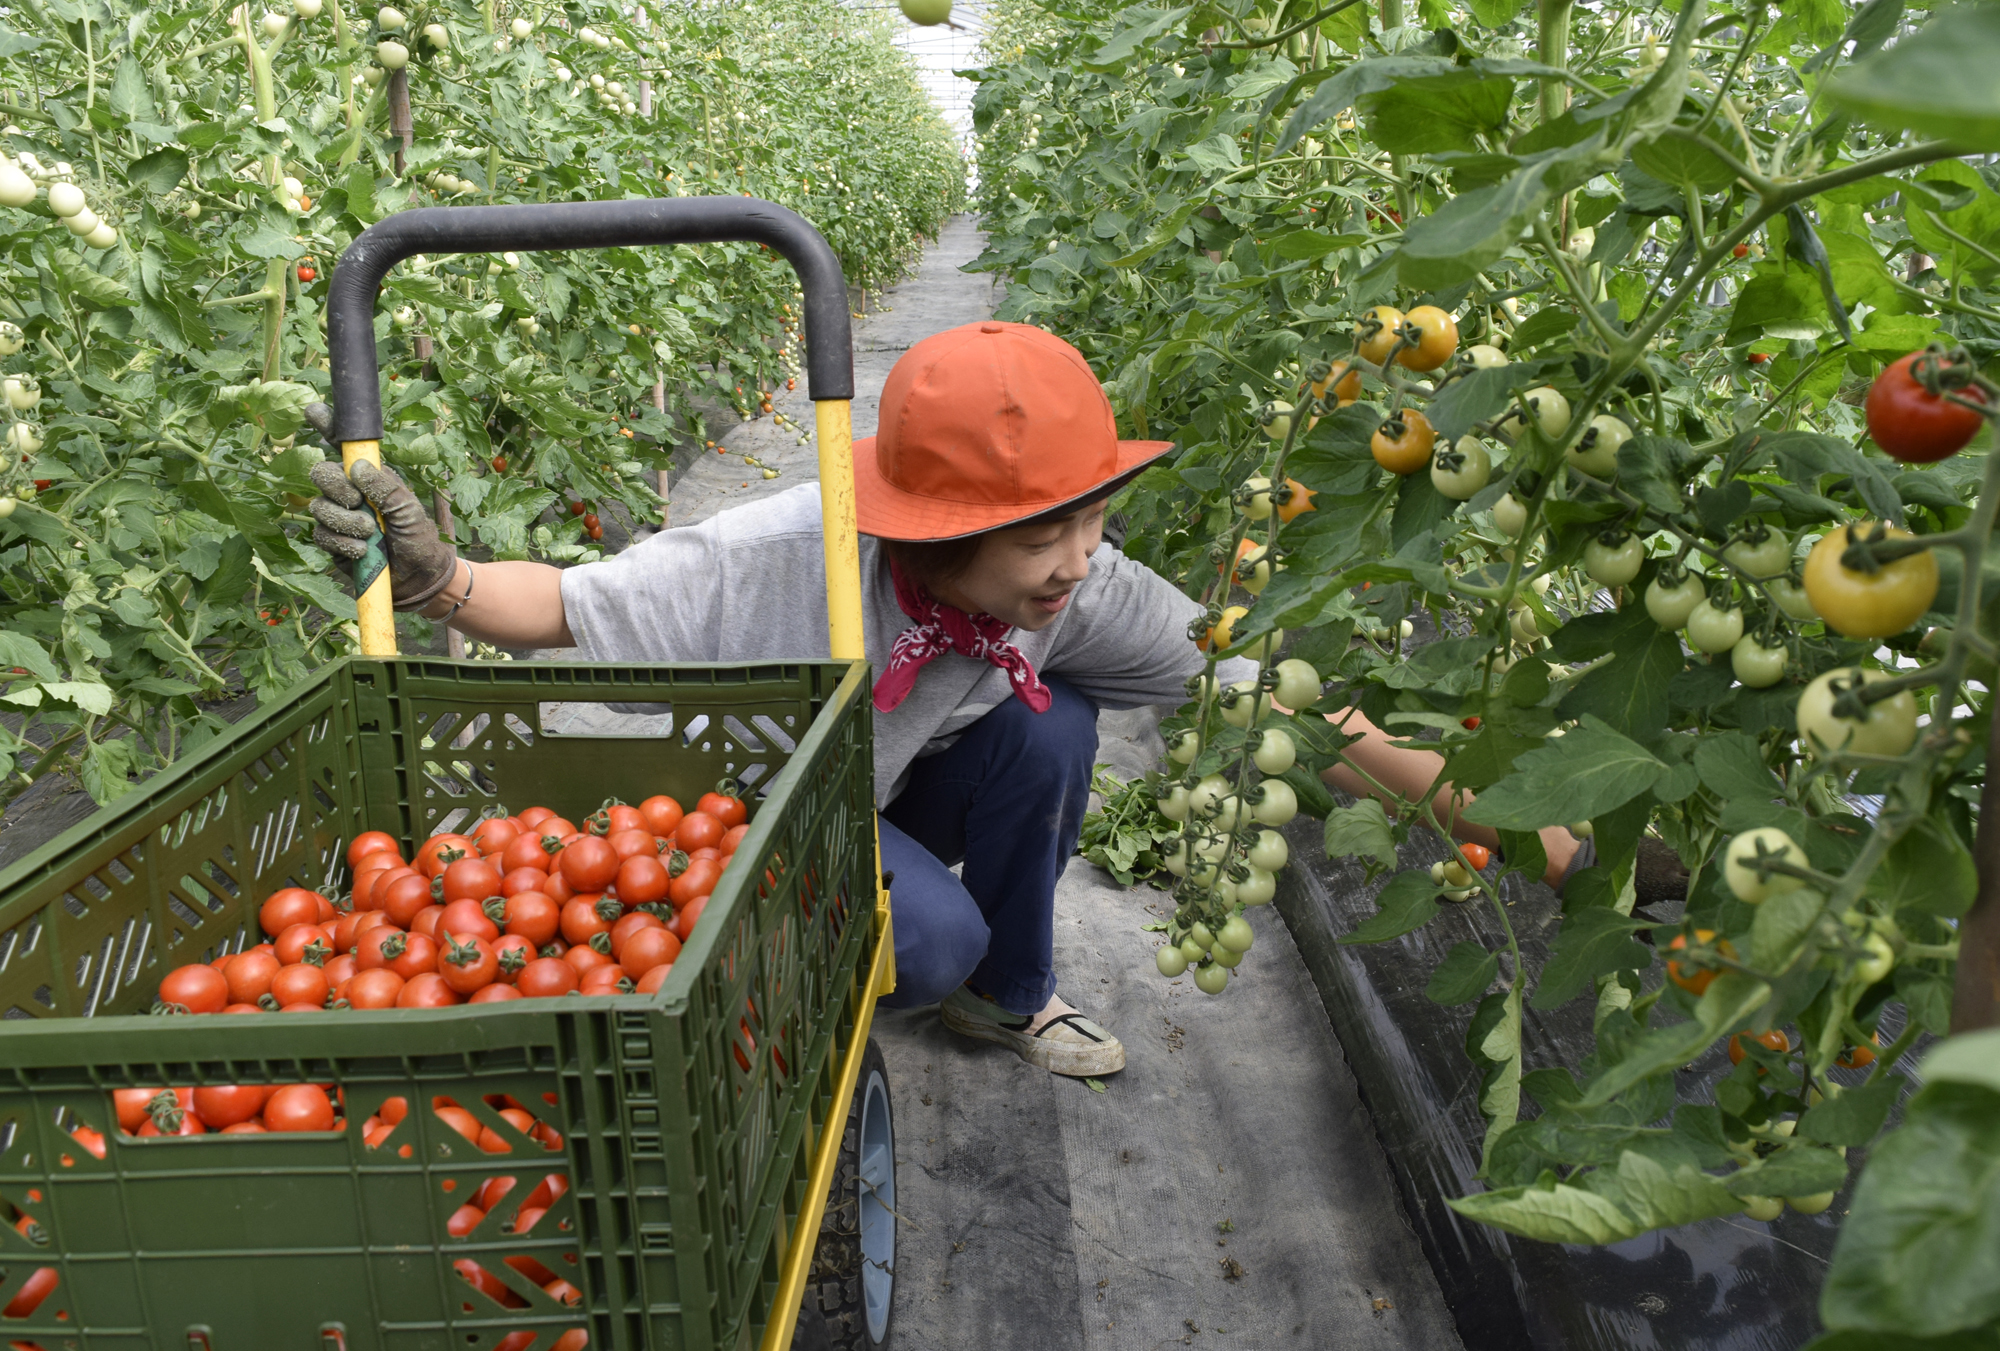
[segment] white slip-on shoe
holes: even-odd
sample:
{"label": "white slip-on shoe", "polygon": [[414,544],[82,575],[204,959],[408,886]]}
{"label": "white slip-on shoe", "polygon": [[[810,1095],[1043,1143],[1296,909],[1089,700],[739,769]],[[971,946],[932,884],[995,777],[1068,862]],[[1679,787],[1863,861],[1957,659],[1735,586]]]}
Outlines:
{"label": "white slip-on shoe", "polygon": [[1008,1047],[1030,1063],[1068,1077],[1096,1077],[1121,1071],[1125,1064],[1124,1047],[1112,1034],[1078,1011],[1050,1018],[1037,1032],[1029,1031],[1034,1019],[1010,1012],[963,985],[941,1002],[941,1016],[946,1026],[959,1033]]}

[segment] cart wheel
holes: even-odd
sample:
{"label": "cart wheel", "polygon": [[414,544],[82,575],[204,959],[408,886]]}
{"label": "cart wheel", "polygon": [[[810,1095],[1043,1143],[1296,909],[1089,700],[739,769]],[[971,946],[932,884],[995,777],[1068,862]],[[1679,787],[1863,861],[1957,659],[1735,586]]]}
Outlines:
{"label": "cart wheel", "polygon": [[889,1087],[882,1053],[871,1037],[865,1049],[806,1292],[801,1321],[802,1335],[809,1322],[822,1322],[824,1340],[813,1344],[795,1337],[794,1348],[823,1345],[834,1351],[877,1351],[888,1343],[893,1292],[896,1236],[894,1134]]}

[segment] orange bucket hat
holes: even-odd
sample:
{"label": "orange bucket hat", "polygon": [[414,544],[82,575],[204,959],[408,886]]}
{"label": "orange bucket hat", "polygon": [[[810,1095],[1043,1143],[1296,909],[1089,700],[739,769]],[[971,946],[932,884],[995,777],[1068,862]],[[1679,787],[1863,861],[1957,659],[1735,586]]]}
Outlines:
{"label": "orange bucket hat", "polygon": [[854,442],[858,528],[862,534],[909,542],[951,540],[1075,507],[1108,495],[1174,447],[1171,441],[1119,441],[1109,400],[1081,352],[1065,341],[1033,325],[988,320],[952,328],[919,341],[898,360],[883,385],[878,434]]}

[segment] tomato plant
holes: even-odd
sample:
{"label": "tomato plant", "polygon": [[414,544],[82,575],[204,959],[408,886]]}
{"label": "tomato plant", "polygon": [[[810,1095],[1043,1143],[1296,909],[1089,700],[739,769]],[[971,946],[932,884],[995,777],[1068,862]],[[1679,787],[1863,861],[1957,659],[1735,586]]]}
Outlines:
{"label": "tomato plant", "polygon": [[[1699,1216],[1826,1212],[1851,1179],[1841,1147],[1871,1146],[1821,1306],[1828,1327],[1893,1336],[1993,1331],[1993,1273],[1946,1282],[1898,1267],[1892,1255],[1929,1242],[1971,1261],[1968,1238],[1896,1205],[1913,1187],[1945,1211],[1983,1157],[1975,1105],[2000,1113],[2000,1089],[1969,1067],[1909,1097],[1908,1054],[1946,1033],[1924,1073],[2000,1019],[2000,906],[1978,895],[2000,875],[2000,837],[1979,821],[2000,613],[1985,560],[2000,488],[1985,426],[2000,394],[2000,181],[1986,157],[2000,138],[1972,91],[2000,52],[1991,13],[1855,3],[1723,11],[1706,3],[1272,4],[1054,11],[1005,0],[993,5],[974,111],[987,267],[1011,281],[1000,317],[1038,322],[1078,344],[1103,380],[1125,435],[1175,439],[1180,449],[1123,491],[1127,552],[1180,583],[1207,611],[1190,629],[1212,664],[1165,730],[1173,754],[1148,787],[1158,817],[1119,826],[1159,856],[1175,897],[1154,964],[1218,994],[1243,956],[1217,940],[1256,883],[1254,806],[1276,782],[1324,823],[1325,847],[1395,873],[1351,942],[1392,941],[1432,920],[1442,899],[1476,903],[1490,966],[1436,985],[1474,1006],[1486,1190],[1453,1203],[1466,1215],[1532,1238],[1610,1242]],[[1346,803],[1319,776],[1345,764],[1355,713],[1392,733],[1434,730],[1443,766],[1431,788]],[[1597,860],[1568,881],[1562,923],[1547,960],[1525,964],[1497,878],[1539,878],[1583,836]],[[1400,870],[1396,848],[1417,827],[1447,834],[1431,803],[1445,782],[1476,796],[1465,818],[1498,833],[1499,866]],[[1676,1110],[1673,1071],[1733,1034],[1798,1028],[1787,1074],[1735,1073]],[[1520,1020],[1579,998],[1595,999],[1595,1055],[1521,1078]],[[1690,872],[1685,917],[1662,926],[1632,912],[1641,837],[1671,848]],[[1311,671],[1311,686],[1265,708],[1212,673],[1281,632],[1255,686],[1276,689],[1280,656]],[[1450,317],[1459,352],[1427,367],[1418,313]],[[1280,729],[1296,761],[1266,778],[1250,738]],[[1688,1151],[1654,1178],[1637,1120]],[[1282,520],[1271,483],[1310,492],[1313,511]],[[1236,587],[1245,541],[1271,570],[1257,591]],[[1360,392],[1328,399],[1321,378],[1338,364],[1361,374]],[[1448,452],[1402,458],[1416,415]],[[1400,625],[1420,609],[1439,638],[1413,650]],[[1921,1140],[1958,1162],[1925,1175]]]}
{"label": "tomato plant", "polygon": [[[308,466],[327,455],[301,417],[328,390],[324,299],[334,260],[364,227],[409,207],[688,195],[752,195],[798,210],[829,238],[851,283],[877,289],[903,272],[965,193],[962,156],[883,20],[821,1],[635,10],[590,0],[556,9],[434,0],[385,30],[375,8],[300,0],[284,15],[186,0],[113,0],[89,9],[33,7],[9,17],[9,95],[0,119],[0,458],[0,702],[0,808],[48,774],[72,774],[101,802],[218,732],[220,700],[274,694],[355,645],[353,600],[310,540]],[[449,505],[460,544],[483,557],[576,561],[598,556],[604,531],[558,513],[572,497],[638,521],[660,518],[657,477],[675,446],[714,438],[697,405],[794,376],[801,362],[799,304],[792,271],[752,244],[409,260],[387,278],[376,333],[386,380],[384,453],[426,501]]]}

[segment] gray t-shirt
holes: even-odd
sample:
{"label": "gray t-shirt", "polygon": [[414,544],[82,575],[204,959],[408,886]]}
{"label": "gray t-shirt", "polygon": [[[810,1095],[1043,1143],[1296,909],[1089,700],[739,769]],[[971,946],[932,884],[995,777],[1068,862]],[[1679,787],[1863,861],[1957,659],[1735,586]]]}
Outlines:
{"label": "gray t-shirt", "polygon": [[[564,570],[560,583],[568,624],[586,660],[617,662],[743,662],[825,658],[829,653],[819,486],[815,482],[718,514],[699,525],[665,530],[609,559]],[[1200,607],[1160,576],[1105,544],[1090,559],[1090,573],[1052,624],[1037,632],[1011,631],[1007,636],[1039,671],[1059,675],[1103,707],[1182,702],[1185,678],[1200,671],[1204,661],[1185,633]],[[893,712],[875,714],[877,801],[893,801],[914,758],[945,748],[972,722],[1014,695],[1005,673],[985,662],[948,652],[925,666],[910,695]],[[879,674],[898,634],[915,623],[897,605],[887,561],[876,538],[860,538],[866,656]],[[1238,658],[1218,672],[1226,681],[1254,675],[1254,665]]]}

